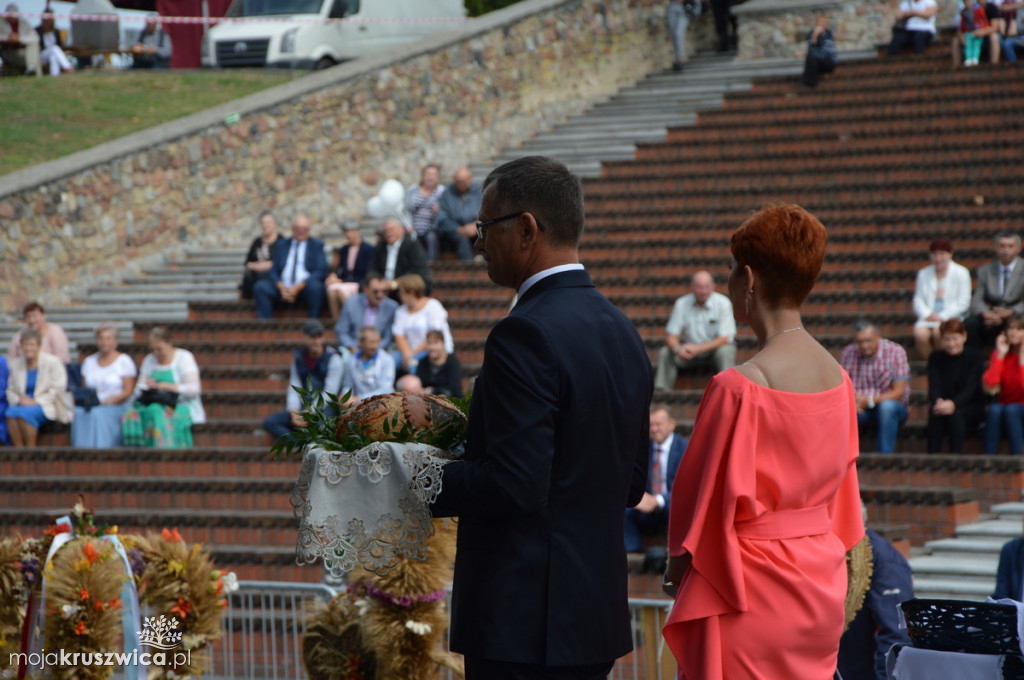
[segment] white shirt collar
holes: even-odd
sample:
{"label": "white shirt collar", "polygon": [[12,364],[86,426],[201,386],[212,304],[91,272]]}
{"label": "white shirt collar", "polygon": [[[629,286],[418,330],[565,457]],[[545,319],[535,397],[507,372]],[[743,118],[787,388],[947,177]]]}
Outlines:
{"label": "white shirt collar", "polygon": [[518,297],[521,298],[531,287],[544,278],[563,272],[575,270],[584,270],[583,265],[578,263],[554,266],[536,273],[523,282],[518,291]]}

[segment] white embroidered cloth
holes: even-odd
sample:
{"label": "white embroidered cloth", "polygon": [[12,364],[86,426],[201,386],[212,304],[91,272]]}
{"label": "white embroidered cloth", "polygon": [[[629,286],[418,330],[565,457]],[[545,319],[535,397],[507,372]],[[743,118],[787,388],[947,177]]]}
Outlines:
{"label": "white embroidered cloth", "polygon": [[296,552],[297,564],[313,564],[320,557],[332,578],[339,579],[358,565],[384,576],[400,555],[421,560],[426,558],[427,539],[433,534],[429,504],[435,500],[441,488],[441,467],[450,460],[441,449],[421,444],[375,443],[355,452],[332,451],[310,446],[305,450],[298,480],[292,493],[291,502],[300,518],[299,536]]}

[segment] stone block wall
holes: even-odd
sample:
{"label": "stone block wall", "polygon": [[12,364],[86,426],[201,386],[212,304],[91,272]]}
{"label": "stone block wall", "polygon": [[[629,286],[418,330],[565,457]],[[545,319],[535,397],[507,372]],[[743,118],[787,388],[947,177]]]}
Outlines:
{"label": "stone block wall", "polygon": [[[806,53],[806,35],[819,15],[827,15],[829,24],[836,36],[837,46],[840,51],[873,49],[878,43],[888,43],[899,2],[895,0],[748,0],[732,10],[738,18],[738,58],[743,61],[771,58],[803,57]],[[939,26],[951,23],[956,10],[947,3],[940,3],[940,10],[936,20]]]}
{"label": "stone block wall", "polygon": [[0,178],[0,315],[14,316],[23,303],[36,298],[45,304],[66,303],[88,286],[120,278],[194,248],[247,246],[257,232],[255,216],[263,208],[275,209],[286,224],[298,210],[310,214],[317,234],[337,238],[340,220],[362,216],[366,201],[387,177],[414,183],[420,166],[429,161],[442,162],[446,179],[457,165],[485,158],[559,121],[671,60],[662,20],[664,2],[653,0],[529,0],[468,23],[456,32],[435,36],[387,56],[360,60],[301,78],[264,92],[61,159]]}

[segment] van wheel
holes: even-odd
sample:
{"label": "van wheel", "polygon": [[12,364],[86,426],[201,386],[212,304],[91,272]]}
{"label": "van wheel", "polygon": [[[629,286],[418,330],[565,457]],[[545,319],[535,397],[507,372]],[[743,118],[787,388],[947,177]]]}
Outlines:
{"label": "van wheel", "polygon": [[329,57],[325,56],[318,60],[315,66],[315,70],[321,70],[329,68],[335,65],[335,61]]}

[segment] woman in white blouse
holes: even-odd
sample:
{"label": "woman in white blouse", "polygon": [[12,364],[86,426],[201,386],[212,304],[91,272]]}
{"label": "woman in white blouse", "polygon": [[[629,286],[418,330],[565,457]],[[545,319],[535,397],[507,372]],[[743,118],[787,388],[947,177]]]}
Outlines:
{"label": "woman in white blouse", "polygon": [[[173,346],[168,330],[154,326],[149,335],[150,354],[145,357],[140,368],[139,377],[133,396],[134,404],[121,421],[124,445],[160,448],[184,448],[193,446],[191,425],[205,422],[205,413],[200,398],[201,388],[198,364],[190,351]],[[174,406],[168,405],[167,400],[176,400]]]}
{"label": "woman in white blouse", "polygon": [[410,373],[415,372],[418,362],[426,356],[426,337],[429,330],[437,330],[443,333],[446,351],[450,354],[454,352],[454,346],[448,322],[448,313],[439,301],[425,295],[425,281],[419,274],[407,274],[396,279],[396,285],[401,303],[395,314],[392,329],[397,350],[394,355],[396,368],[401,368]]}
{"label": "woman in white blouse", "polygon": [[968,311],[971,297],[971,279],[969,269],[952,261],[952,245],[949,239],[939,237],[930,244],[930,257],[932,264],[920,270],[917,276],[913,305],[917,318],[913,331],[916,349],[920,359],[927,360],[931,353],[940,346],[939,326],[942,322],[951,319],[962,320]]}
{"label": "woman in white blouse", "polygon": [[122,446],[121,420],[125,413],[136,384],[137,369],[131,358],[118,350],[118,328],[116,324],[109,322],[98,325],[95,335],[98,352],[86,358],[82,365],[82,378],[83,386],[95,389],[99,405],[89,407],[75,406],[71,432],[71,439],[73,447],[90,448],[109,448]]}

